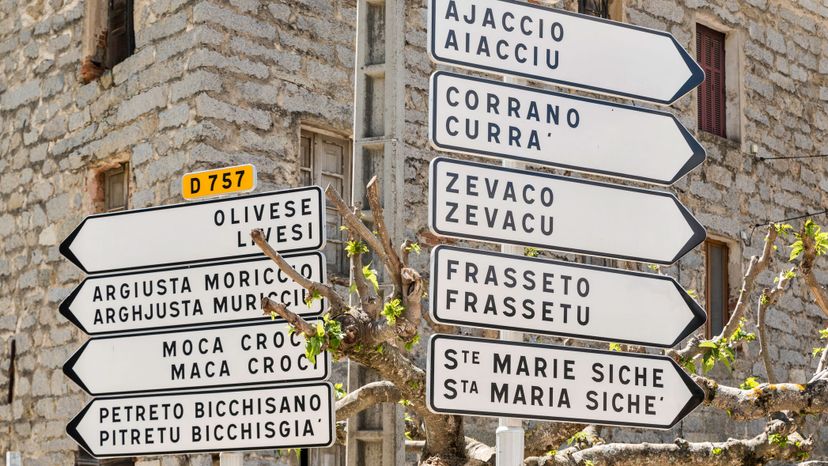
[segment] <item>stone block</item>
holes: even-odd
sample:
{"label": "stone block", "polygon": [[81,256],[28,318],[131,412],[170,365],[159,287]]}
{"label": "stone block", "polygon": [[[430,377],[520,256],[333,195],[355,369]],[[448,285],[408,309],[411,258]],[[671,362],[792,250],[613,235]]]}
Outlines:
{"label": "stone block", "polygon": [[22,105],[33,102],[39,99],[41,94],[41,86],[42,82],[39,78],[25,81],[25,82],[17,86],[7,89],[0,97],[0,110],[7,110],[14,109]]}
{"label": "stone block", "polygon": [[132,120],[152,110],[165,106],[167,101],[168,86],[158,86],[123,102],[118,108],[116,120],[117,124],[122,124]]}
{"label": "stone block", "polygon": [[202,94],[196,97],[196,115],[203,117],[220,119],[239,124],[248,124],[260,129],[269,129],[272,123],[269,112],[235,106],[213,98],[205,94]]}
{"label": "stone block", "polygon": [[196,5],[193,9],[193,21],[197,23],[208,22],[216,24],[237,32],[271,40],[275,39],[276,35],[276,27],[269,23],[260,21],[247,15],[234,13],[230,10],[223,8],[211,3],[204,2]]}
{"label": "stone block", "polygon": [[221,78],[217,74],[203,70],[198,70],[189,73],[181,80],[170,85],[170,100],[174,102],[200,92],[207,91],[220,91],[222,88]]}

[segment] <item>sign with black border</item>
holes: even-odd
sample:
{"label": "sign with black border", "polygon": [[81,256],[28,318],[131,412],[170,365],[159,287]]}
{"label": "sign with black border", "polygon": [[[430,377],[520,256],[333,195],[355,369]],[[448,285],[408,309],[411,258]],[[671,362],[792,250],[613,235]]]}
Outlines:
{"label": "sign with black border", "polygon": [[672,264],[704,241],[707,232],[673,194],[631,187],[444,158],[435,158],[430,162],[429,228],[438,235],[464,239],[509,244],[657,264]]}
{"label": "sign with black border", "polygon": [[87,273],[113,272],[163,266],[185,265],[205,261],[261,256],[261,251],[252,241],[249,234],[255,227],[263,229],[270,245],[281,253],[315,251],[325,246],[325,199],[321,188],[317,186],[305,187],[229,198],[154,207],[87,216],[60,245],[61,254]]}
{"label": "sign with black border", "polygon": [[666,112],[593,99],[442,71],[433,73],[430,81],[429,138],[432,146],[439,150],[540,164],[562,169],[662,185],[672,185],[705,161],[706,151],[674,115]]}
{"label": "sign with black border", "polygon": [[264,322],[228,327],[204,328],[189,330],[147,332],[139,334],[91,338],[74,353],[63,366],[63,373],[91,396],[155,392],[220,387],[270,384],[280,382],[298,382],[327,380],[331,369],[329,353],[323,352],[317,356],[315,363],[310,362],[305,353],[305,340],[300,334],[289,331],[290,325],[285,322],[272,322],[263,317]]}
{"label": "sign with black border", "polygon": [[[330,383],[279,385],[213,390],[190,391],[182,393],[105,397],[93,399],[67,424],[66,433],[95,458],[104,458],[234,451],[268,450],[286,448],[324,448],[335,444],[335,412],[333,390]],[[278,397],[293,398],[292,408],[297,406],[297,397],[305,400],[305,412],[250,414],[239,415],[240,408],[234,408],[236,415],[230,413],[233,400],[254,399],[274,399]],[[239,424],[249,424],[258,428],[250,431],[271,435],[275,432],[280,434],[281,423],[290,421],[292,435],[277,439],[249,439],[195,440],[196,434],[205,438],[207,430],[227,436],[231,429],[238,431]],[[147,420],[148,414],[141,420],[114,427],[122,422],[111,421],[117,408],[121,420],[126,416],[126,407],[130,407],[133,418],[139,406],[147,414],[154,405],[156,420]],[[101,445],[104,441],[114,443],[122,442],[122,430],[129,433],[125,440],[132,442],[132,430],[146,429],[136,435],[144,441],[152,428],[153,442],[136,445]],[[221,404],[224,416],[195,416],[196,403],[201,403],[205,413],[208,402],[214,409]],[[168,436],[177,427],[179,433],[178,442],[162,441],[159,435],[161,428]],[[313,435],[305,435],[309,422],[314,431]],[[164,406],[173,416],[161,414],[165,411],[157,406]],[[230,418],[219,423],[212,417]],[[307,409],[313,403],[318,403],[318,409]],[[174,417],[180,405],[181,418]],[[108,421],[103,423],[100,418],[105,413]],[[251,403],[257,412],[260,403]],[[301,438],[295,435],[301,429]],[[274,403],[266,410],[273,410]]]}
{"label": "sign with black border", "polygon": [[429,298],[429,315],[438,323],[566,337],[667,348],[675,346],[706,322],[706,312],[672,277],[597,266],[440,245],[432,249]]}
{"label": "sign with black border", "polygon": [[670,429],[704,401],[704,392],[671,358],[644,354],[611,352],[592,349],[489,340],[478,338],[437,334],[429,339],[426,396],[428,408],[434,413],[494,417],[506,417],[544,421],[572,422],[603,425],[661,429]]}
{"label": "sign with black border", "polygon": [[512,0],[429,0],[428,49],[431,59],[437,63],[542,81],[568,87],[665,105],[671,104],[701,84],[705,73],[670,33],[638,26]]}
{"label": "sign with black border", "polygon": [[[213,262],[194,265],[91,276],[84,279],[60,305],[60,313],[88,335],[104,335],[122,333],[132,333],[150,330],[231,324],[248,321],[263,321],[259,297],[263,295],[287,305],[293,312],[306,317],[320,315],[326,307],[325,299],[314,300],[308,306],[304,301],[308,294],[306,290],[285,276],[271,259],[262,256],[257,258],[223,262]],[[285,256],[286,261],[307,278],[317,282],[324,282],[326,277],[326,261],[321,251],[307,254]]]}

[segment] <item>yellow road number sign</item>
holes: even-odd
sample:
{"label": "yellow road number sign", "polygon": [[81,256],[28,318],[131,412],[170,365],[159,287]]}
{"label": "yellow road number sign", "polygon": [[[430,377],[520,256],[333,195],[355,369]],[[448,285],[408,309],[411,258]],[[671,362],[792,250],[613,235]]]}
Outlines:
{"label": "yellow road number sign", "polygon": [[184,175],[182,182],[182,194],[185,200],[189,200],[234,193],[240,193],[252,191],[256,188],[256,170],[254,165],[243,165],[190,173]]}

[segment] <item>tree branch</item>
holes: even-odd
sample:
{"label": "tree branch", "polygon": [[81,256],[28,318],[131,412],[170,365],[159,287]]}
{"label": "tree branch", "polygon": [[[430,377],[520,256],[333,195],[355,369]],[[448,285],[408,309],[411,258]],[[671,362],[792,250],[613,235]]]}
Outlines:
{"label": "tree branch", "polygon": [[792,434],[796,441],[787,440],[783,446],[769,441],[769,434],[765,432],[751,439],[738,440],[732,439],[725,442],[712,442],[690,443],[680,439],[672,444],[603,444],[565,456],[561,455],[525,459],[524,466],[583,466],[588,460],[597,465],[630,466],[658,466],[671,465],[694,466],[724,465],[741,466],[747,464],[763,464],[772,460],[799,460],[814,448],[812,439],[803,439],[797,434]]}
{"label": "tree branch", "polygon": [[817,254],[815,248],[814,239],[803,232],[800,234],[803,244],[803,258],[799,266],[800,271],[806,284],[809,288],[814,297],[815,302],[827,317],[828,315],[828,297],[822,287],[818,282],[813,272],[813,269]]}
{"label": "tree branch", "polygon": [[751,420],[765,418],[776,412],[785,411],[800,414],[821,414],[828,413],[828,380],[819,379],[805,385],[795,384],[763,384],[751,390],[742,390],[738,388],[718,385],[715,381],[704,377],[693,376],[694,381],[701,387],[705,394],[704,404],[725,411],[733,420]]}
{"label": "tree branch", "polygon": [[273,301],[267,297],[263,297],[261,303],[264,313],[268,315],[275,313],[292,325],[301,333],[308,337],[316,336],[316,328],[305,320],[300,316],[287,309],[284,304]]}
{"label": "tree branch", "polygon": [[284,258],[268,244],[263,231],[260,229],[253,229],[250,234],[252,239],[257,246],[262,250],[265,255],[273,260],[282,272],[286,274],[289,278],[312,293],[317,293],[326,298],[333,309],[337,313],[346,307],[342,298],[331,286],[324,284],[315,282],[304,277],[286,262]]}
{"label": "tree branch", "polygon": [[365,242],[368,246],[380,259],[385,267],[392,276],[399,276],[399,270],[393,271],[390,267],[389,259],[381,242],[373,233],[349,208],[338,192],[330,185],[326,189],[326,197],[336,209],[349,229]]}
{"label": "tree branch", "polygon": [[345,420],[370,407],[381,403],[392,402],[396,402],[402,399],[401,393],[393,383],[386,381],[380,381],[367,384],[349,393],[343,398],[336,402],[336,416],[337,420]]}
{"label": "tree branch", "polygon": [[539,423],[532,427],[525,430],[525,446],[524,451],[527,456],[541,456],[552,450],[555,450],[567,440],[588,426],[583,424],[565,423],[551,423],[545,422]]}
{"label": "tree branch", "polygon": [[387,261],[387,267],[391,276],[392,282],[397,290],[401,290],[402,285],[401,276],[401,261],[395,250],[384,220],[383,208],[379,199],[379,193],[377,177],[374,175],[367,185],[367,197],[373,216],[375,226],[382,245],[385,257],[384,261]]}
{"label": "tree branch", "polygon": [[768,383],[773,384],[778,383],[773,367],[769,352],[767,335],[767,331],[765,319],[768,309],[776,303],[780,297],[787,289],[790,282],[790,277],[782,271],[777,278],[777,285],[771,290],[765,289],[760,296],[757,313],[757,319],[758,337],[760,348],[760,352],[767,375]]}
{"label": "tree branch", "polygon": [[[745,314],[749,303],[750,296],[753,291],[757,277],[772,263],[774,251],[773,247],[778,235],[775,225],[771,224],[768,228],[762,253],[760,257],[752,256],[747,271],[744,276],[738,299],[730,318],[720,334],[710,341],[717,342],[729,337],[738,327],[740,321]],[[703,353],[703,349],[699,345],[702,340],[695,338],[691,338],[685,347],[679,350],[666,350],[665,354],[678,361],[697,357]]]}

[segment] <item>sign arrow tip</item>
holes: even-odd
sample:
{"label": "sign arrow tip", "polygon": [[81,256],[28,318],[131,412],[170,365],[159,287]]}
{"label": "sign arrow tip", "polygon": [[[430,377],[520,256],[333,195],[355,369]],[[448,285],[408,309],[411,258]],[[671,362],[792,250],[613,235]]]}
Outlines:
{"label": "sign arrow tip", "polygon": [[75,365],[82,355],[89,343],[89,341],[87,341],[65,362],[62,369],[65,376],[71,380],[86,392],[90,394],[93,394],[82,380],[78,373],[75,370]]}
{"label": "sign arrow tip", "polygon": [[692,231],[692,235],[681,249],[669,263],[672,264],[676,262],[697,246],[704,242],[707,237],[706,230],[679,201],[675,196],[673,199],[685,220]]}
{"label": "sign arrow tip", "polygon": [[86,217],[59,246],[59,252],[66,258],[79,268],[85,273],[89,273],[88,272],[81,262],[71,250],[71,246],[74,240],[80,232],[86,222]]}
{"label": "sign arrow tip", "polygon": [[86,278],[72,291],[73,292],[62,301],[59,307],[59,311],[61,315],[68,320],[85,333],[89,335],[88,331],[82,324],[76,316],[72,313],[71,308],[72,303],[74,302],[78,294],[86,282]]}
{"label": "sign arrow tip", "polygon": [[668,184],[672,185],[691,172],[706,161],[707,156],[706,151],[700,143],[674,115],[670,114],[680,133],[684,138],[692,153],[686,163],[679,169],[674,178]]}
{"label": "sign arrow tip", "polygon": [[668,34],[681,57],[685,63],[691,74],[687,80],[671,99],[669,99],[668,104],[670,105],[704,82],[705,78],[705,73],[695,60],[690,55],[678,42],[672,34]]}
{"label": "sign arrow tip", "polygon": [[78,430],[78,427],[84,418],[86,414],[91,408],[93,402],[88,403],[66,426],[66,433],[86,451],[94,456],[94,453]]}
{"label": "sign arrow tip", "polygon": [[700,306],[696,300],[692,298],[676,280],[671,278],[674,285],[677,289],[679,293],[686,303],[688,308],[694,317],[691,320],[672,343],[668,347],[673,347],[677,345],[688,336],[707,322],[707,315],[704,309]]}
{"label": "sign arrow tip", "polygon": [[671,357],[670,361],[690,392],[690,398],[682,409],[678,414],[671,422],[668,428],[672,428],[680,421],[688,415],[705,400],[705,393],[687,373],[684,369],[677,364]]}

